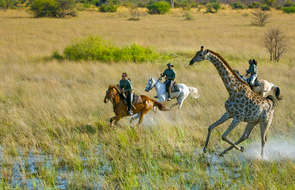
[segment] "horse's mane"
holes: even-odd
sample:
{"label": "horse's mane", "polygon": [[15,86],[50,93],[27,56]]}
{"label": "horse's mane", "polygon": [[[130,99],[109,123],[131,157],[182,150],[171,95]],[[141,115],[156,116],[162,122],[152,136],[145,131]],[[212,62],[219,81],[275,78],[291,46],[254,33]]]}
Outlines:
{"label": "horse's mane", "polygon": [[121,94],[121,90],[115,85],[109,85],[109,89],[113,88],[117,90],[119,94]]}
{"label": "horse's mane", "polygon": [[227,62],[222,56],[217,53],[213,51],[208,49],[209,52],[213,54],[221,60],[222,60],[222,61],[234,76],[241,82],[248,86],[249,86],[249,84],[241,79],[233,70]]}

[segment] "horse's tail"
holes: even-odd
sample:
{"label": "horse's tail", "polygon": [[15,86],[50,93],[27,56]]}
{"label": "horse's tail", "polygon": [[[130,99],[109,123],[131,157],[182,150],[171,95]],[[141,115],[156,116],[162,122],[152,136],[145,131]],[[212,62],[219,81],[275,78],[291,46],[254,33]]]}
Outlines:
{"label": "horse's tail", "polygon": [[160,110],[161,111],[169,111],[169,109],[167,108],[161,103],[155,100],[153,100],[154,104],[154,106],[158,107]]}
{"label": "horse's tail", "polygon": [[265,98],[272,101],[273,103],[273,107],[276,107],[278,105],[278,101],[279,101],[277,98],[272,95],[269,95]]}
{"label": "horse's tail", "polygon": [[282,100],[282,96],[280,94],[280,88],[278,87],[274,87],[274,93],[277,99],[278,100]]}
{"label": "horse's tail", "polygon": [[190,92],[190,95],[194,98],[196,99],[200,97],[200,95],[197,88],[193,87],[188,87]]}

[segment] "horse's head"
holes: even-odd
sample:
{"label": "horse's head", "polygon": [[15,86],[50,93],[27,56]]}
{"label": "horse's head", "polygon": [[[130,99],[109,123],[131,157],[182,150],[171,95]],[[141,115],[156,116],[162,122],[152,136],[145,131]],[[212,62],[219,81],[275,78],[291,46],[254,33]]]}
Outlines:
{"label": "horse's head", "polygon": [[147,83],[145,89],[146,92],[148,92],[154,87],[156,83],[155,78],[154,80],[151,76]]}
{"label": "horse's head", "polygon": [[111,86],[111,84],[106,92],[106,94],[104,99],[104,103],[106,103],[110,100],[116,95],[119,93],[117,88],[115,86]]}
{"label": "horse's head", "polygon": [[196,54],[191,60],[189,64],[190,65],[192,65],[196,62],[200,62],[207,59],[207,56],[209,52],[207,48],[205,51],[203,46],[202,45],[200,50],[196,52]]}

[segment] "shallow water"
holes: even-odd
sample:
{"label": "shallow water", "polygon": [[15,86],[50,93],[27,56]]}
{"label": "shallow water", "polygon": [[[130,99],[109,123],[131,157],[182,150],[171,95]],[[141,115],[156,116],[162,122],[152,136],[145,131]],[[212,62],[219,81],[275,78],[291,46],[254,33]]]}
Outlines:
{"label": "shallow water", "polygon": [[[105,175],[112,172],[112,168],[109,161],[101,151],[102,147],[101,145],[98,145],[95,156],[95,158],[81,156],[80,159],[83,163],[84,168],[81,172],[77,171],[73,171],[67,168],[67,166],[57,168],[56,165],[60,165],[55,163],[54,164],[53,156],[51,155],[39,153],[34,153],[31,151],[26,155],[19,149],[17,157],[7,159],[10,163],[5,163],[7,168],[11,164],[11,176],[10,180],[6,180],[2,178],[2,172],[0,172],[0,178],[6,181],[12,188],[16,188],[32,190],[40,190],[47,189],[42,181],[39,177],[39,172],[42,170],[46,170],[54,175],[54,189],[64,190],[69,189],[69,184],[78,177],[84,178],[88,179],[89,187],[94,187],[91,189],[100,190],[103,188],[104,179]],[[88,163],[89,159],[99,159],[99,167],[89,170]],[[2,171],[1,167],[4,161],[2,152],[2,148],[0,145],[0,171]]]}
{"label": "shallow water", "polygon": [[[11,176],[7,179],[3,179],[1,171],[0,178],[10,185],[13,188],[18,188],[32,190],[42,190],[48,188],[39,176],[41,170],[45,170],[54,176],[53,188],[63,190],[69,189],[71,184],[77,179],[86,179],[90,189],[100,190],[104,189],[105,177],[113,172],[112,164],[107,158],[103,151],[103,144],[98,144],[92,156],[86,154],[79,157],[83,169],[79,171],[74,171],[68,168],[64,163],[61,165],[62,159],[54,162],[53,155],[42,153],[40,150],[39,153],[30,152],[25,155],[20,148],[18,151],[18,156],[9,159],[5,159],[4,160],[3,149],[0,145],[0,172],[2,169],[3,165],[11,167]],[[220,157],[214,153],[209,153],[203,154],[201,149],[195,148],[192,154],[197,162],[205,162],[207,166],[205,172],[208,178],[208,181],[198,181],[198,179],[204,179],[203,176],[197,176],[192,167],[187,171],[178,173],[168,179],[168,183],[174,184],[177,181],[195,181],[194,185],[186,186],[183,189],[192,189],[196,190],[204,188],[204,183],[210,187],[219,187],[222,183],[222,189],[239,189],[238,185],[235,183],[237,179],[246,186],[249,182],[249,178],[244,171],[252,160],[261,159],[260,154],[261,144],[255,142],[247,146],[244,153],[240,153],[236,151],[223,157]],[[265,161],[277,161],[286,159],[295,160],[295,142],[279,140],[272,140],[267,143],[265,149]],[[139,182],[141,189],[152,189],[153,184],[157,183],[157,178],[151,174],[146,174],[138,177]],[[187,162],[187,158],[179,152],[175,150],[175,157],[183,162]],[[95,168],[89,167],[89,163],[94,160],[98,163]],[[5,160],[10,162],[5,164]]]}

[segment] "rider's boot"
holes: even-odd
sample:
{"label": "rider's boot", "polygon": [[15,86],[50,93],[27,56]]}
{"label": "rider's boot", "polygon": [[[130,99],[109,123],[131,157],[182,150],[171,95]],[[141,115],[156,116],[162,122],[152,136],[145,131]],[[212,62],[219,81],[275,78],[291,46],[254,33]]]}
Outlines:
{"label": "rider's boot", "polygon": [[133,105],[132,104],[133,99],[133,95],[131,92],[128,97],[128,106],[127,104],[128,108],[128,111],[127,109],[128,115],[132,115],[133,114],[132,109]]}

